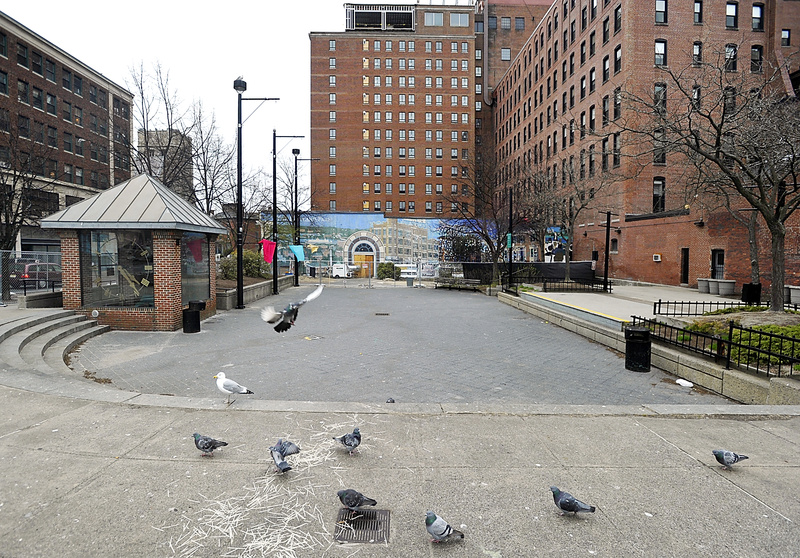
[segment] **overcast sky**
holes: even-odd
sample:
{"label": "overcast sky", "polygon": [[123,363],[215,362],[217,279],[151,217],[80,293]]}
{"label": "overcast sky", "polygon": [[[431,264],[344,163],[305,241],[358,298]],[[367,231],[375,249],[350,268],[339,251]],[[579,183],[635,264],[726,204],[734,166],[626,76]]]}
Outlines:
{"label": "overcast sky", "polygon": [[[109,2],[105,0],[18,0],[1,8],[6,14],[123,87],[130,82],[130,68],[143,63],[149,69],[156,61],[169,71],[172,88],[187,105],[195,100],[201,100],[207,112],[214,111],[225,142],[234,143],[236,136],[237,103],[232,81],[242,74],[248,87],[245,97],[280,97],[282,101],[264,103],[246,122],[243,128],[243,155],[245,168],[263,167],[271,173],[272,129],[280,135],[305,135],[306,139],[278,142],[279,157],[290,154],[293,147],[301,148],[301,157],[309,157],[310,96],[309,87],[310,51],[309,31],[343,31],[345,18],[342,0],[237,0],[231,1],[139,0],[135,2]],[[242,103],[245,118],[260,105],[255,100]]]}

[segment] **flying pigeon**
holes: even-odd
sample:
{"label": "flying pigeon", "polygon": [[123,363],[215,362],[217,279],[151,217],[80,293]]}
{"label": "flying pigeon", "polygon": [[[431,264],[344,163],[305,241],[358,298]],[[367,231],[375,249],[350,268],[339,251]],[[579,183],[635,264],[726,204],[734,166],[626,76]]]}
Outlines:
{"label": "flying pigeon", "polygon": [[351,456],[356,449],[361,443],[361,434],[359,428],[355,428],[352,433],[348,433],[338,437],[333,437],[333,439],[341,443],[348,449]]}
{"label": "flying pigeon", "polygon": [[464,535],[462,532],[452,528],[447,522],[432,511],[427,511],[425,522],[428,533],[433,537],[431,542],[437,543],[448,540],[450,537],[463,539]]}
{"label": "flying pigeon", "polygon": [[321,285],[301,301],[290,303],[287,307],[278,313],[272,305],[262,309],[261,318],[265,321],[271,324],[276,324],[274,330],[280,333],[287,331],[295,322],[300,307],[304,304],[319,297],[325,285]]}
{"label": "flying pigeon", "polygon": [[284,460],[287,456],[296,454],[300,452],[299,446],[287,440],[279,439],[275,445],[269,448],[272,457],[279,472],[284,473],[292,469],[292,467]]}
{"label": "flying pigeon", "polygon": [[217,440],[207,436],[202,435],[198,433],[193,434],[196,448],[201,451],[203,456],[212,456],[214,450],[220,447],[229,445],[227,442]]}
{"label": "flying pigeon", "polygon": [[345,489],[337,491],[337,495],[343,505],[352,511],[358,511],[361,507],[366,505],[373,506],[377,505],[377,501],[373,499],[365,497],[364,495],[357,491],[352,489]]}
{"label": "flying pigeon", "polygon": [[560,491],[557,487],[551,485],[550,490],[552,491],[555,504],[561,511],[560,515],[564,515],[568,512],[573,512],[576,516],[578,512],[595,512],[595,506],[590,506],[578,500],[568,493]]}
{"label": "flying pigeon", "polygon": [[723,465],[723,469],[732,470],[732,465],[738,462],[749,458],[748,456],[736,453],[726,450],[712,450],[712,452],[718,462]]}
{"label": "flying pigeon", "polygon": [[223,393],[228,395],[227,403],[230,405],[230,394],[253,394],[253,392],[245,387],[230,379],[226,378],[225,373],[221,372],[214,376],[218,389]]}

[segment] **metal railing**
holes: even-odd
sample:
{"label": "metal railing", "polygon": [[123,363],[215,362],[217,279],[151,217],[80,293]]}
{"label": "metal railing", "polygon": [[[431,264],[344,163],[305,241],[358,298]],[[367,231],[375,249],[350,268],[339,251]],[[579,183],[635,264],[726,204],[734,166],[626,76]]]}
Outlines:
{"label": "metal railing", "polygon": [[[577,280],[573,281],[557,280],[544,280],[542,284],[543,292],[606,292],[606,286],[602,280],[595,279],[593,280]],[[611,292],[611,281],[608,281],[608,292]]]}
{"label": "metal railing", "polygon": [[727,337],[720,335],[711,335],[693,331],[642,317],[633,316],[632,325],[645,327],[650,330],[652,339],[693,352],[714,358],[716,362],[724,362],[727,369],[734,367],[749,370],[769,376],[788,376],[800,371],[800,339],[793,338],[750,328],[743,328],[730,321]]}
{"label": "metal railing", "polygon": [[62,275],[61,270],[61,252],[53,252],[0,250],[0,284],[3,300],[9,300],[11,296],[19,293],[27,295],[29,291],[56,290],[61,288]]}
{"label": "metal railing", "polygon": [[[768,300],[759,304],[734,301],[665,301],[659,300],[653,303],[653,314],[667,316],[699,316],[711,312],[724,309],[750,307],[769,308],[770,304]],[[796,311],[800,310],[800,305],[788,303],[784,303],[784,309]]]}
{"label": "metal railing", "polygon": [[519,286],[527,284],[537,284],[543,281],[541,272],[533,266],[522,264],[515,264],[513,272],[511,276],[506,272],[501,273],[501,286],[504,293],[512,293],[518,296],[519,292]]}

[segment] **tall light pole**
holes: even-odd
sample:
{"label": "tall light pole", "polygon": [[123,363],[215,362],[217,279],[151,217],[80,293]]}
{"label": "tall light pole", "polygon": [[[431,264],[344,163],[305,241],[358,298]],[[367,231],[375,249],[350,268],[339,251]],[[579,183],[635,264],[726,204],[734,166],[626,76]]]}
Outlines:
{"label": "tall light pole", "polygon": [[304,136],[289,135],[285,136],[278,136],[275,129],[273,130],[273,150],[272,155],[273,161],[272,176],[273,180],[272,203],[272,241],[276,244],[276,249],[273,258],[273,294],[276,295],[279,293],[278,284],[278,270],[277,245],[278,241],[277,220],[277,138],[303,138]]}
{"label": "tall light pole", "polygon": [[244,309],[243,294],[243,246],[244,242],[243,223],[244,219],[243,200],[242,177],[242,100],[257,100],[261,101],[276,100],[280,100],[277,98],[243,98],[242,95],[247,89],[247,85],[241,76],[234,81],[234,88],[238,95],[237,143],[237,196],[236,200],[237,210],[236,232],[237,252],[237,300],[236,309]]}
{"label": "tall light pole", "polygon": [[[297,155],[301,154],[299,149],[293,149],[292,152],[295,158],[294,179],[294,193],[293,208],[294,230],[294,241],[295,245],[300,245],[299,215],[299,201],[298,172],[298,161],[318,161],[318,158],[307,158],[299,159]],[[294,286],[299,286],[298,263],[296,256],[295,258],[295,269]]]}
{"label": "tall light pole", "polygon": [[[300,245],[299,234],[299,223],[298,219],[299,215],[298,204],[298,156],[300,153],[300,149],[294,148],[292,152],[294,156],[294,191],[293,210],[294,230],[293,241],[295,245]],[[295,270],[293,283],[295,287],[299,285],[299,262],[297,257],[295,254]]]}

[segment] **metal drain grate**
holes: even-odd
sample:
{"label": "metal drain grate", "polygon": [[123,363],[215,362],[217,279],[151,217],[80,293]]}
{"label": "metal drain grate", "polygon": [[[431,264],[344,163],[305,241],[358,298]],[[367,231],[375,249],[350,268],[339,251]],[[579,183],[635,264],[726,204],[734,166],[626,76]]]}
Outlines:
{"label": "metal drain grate", "polygon": [[391,314],[387,312],[376,312],[375,315],[378,316],[388,316]]}
{"label": "metal drain grate", "polygon": [[341,542],[372,543],[388,543],[390,522],[390,510],[368,510],[352,511],[346,508],[340,508],[337,518],[334,539]]}

